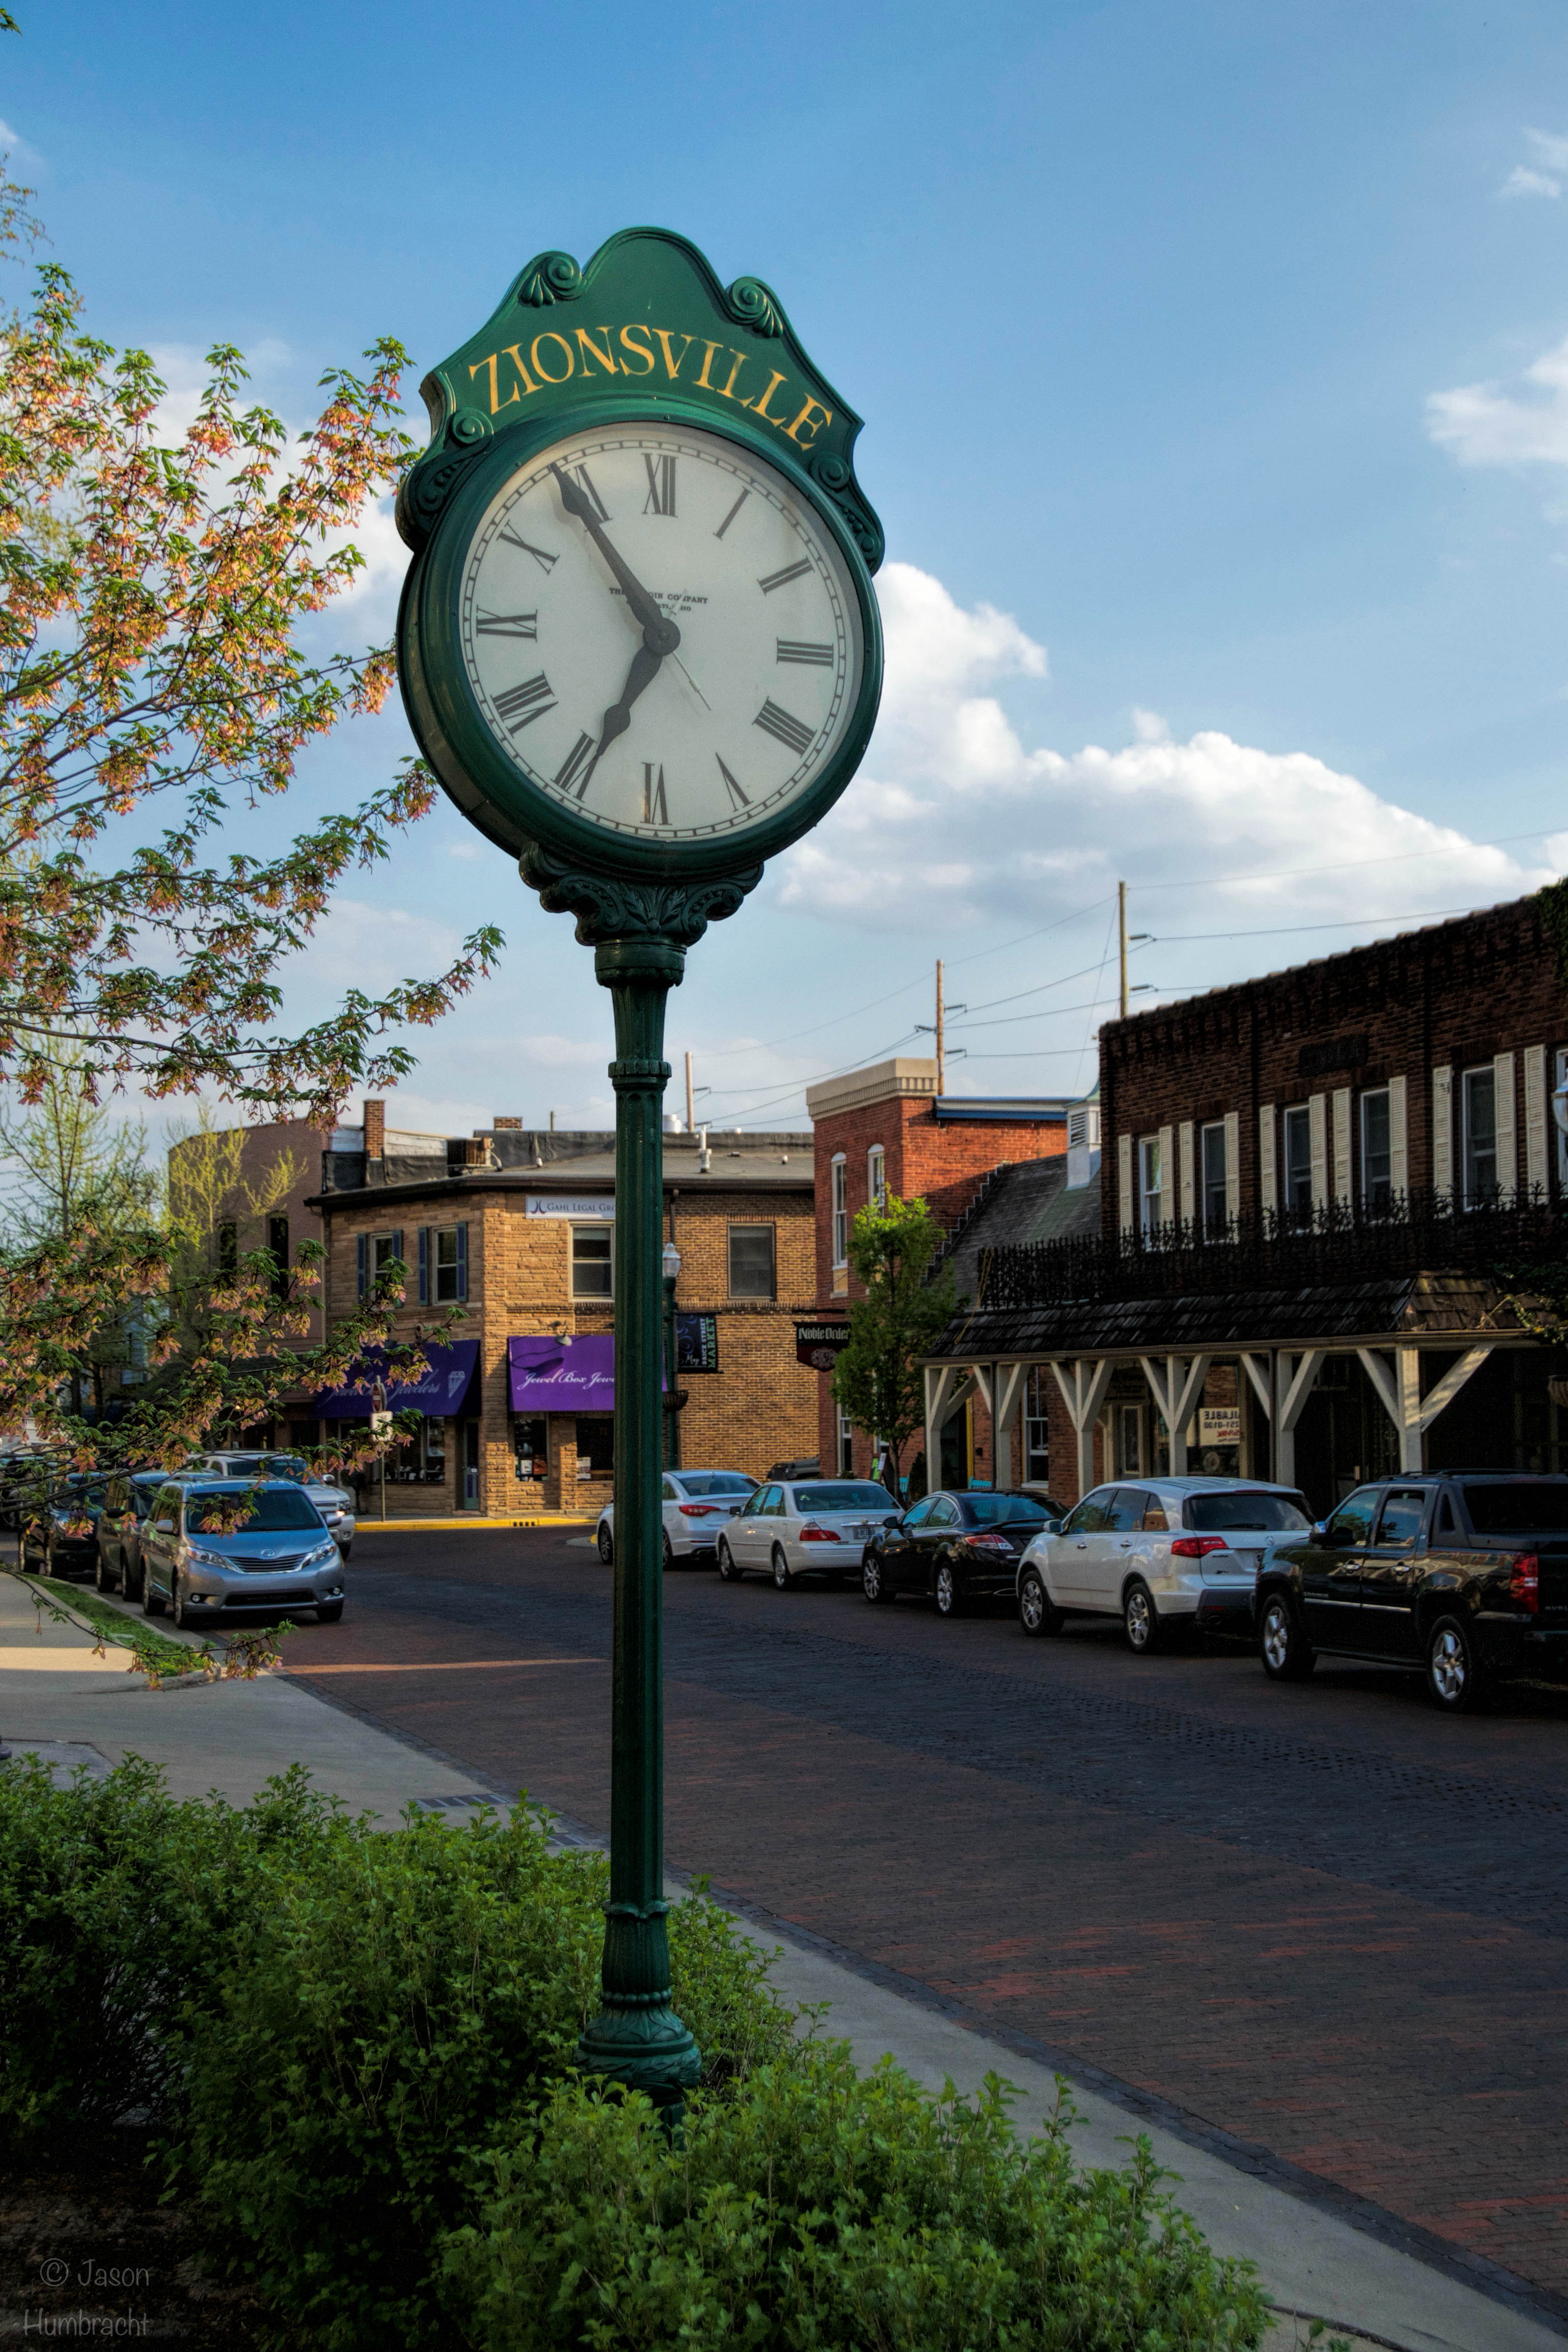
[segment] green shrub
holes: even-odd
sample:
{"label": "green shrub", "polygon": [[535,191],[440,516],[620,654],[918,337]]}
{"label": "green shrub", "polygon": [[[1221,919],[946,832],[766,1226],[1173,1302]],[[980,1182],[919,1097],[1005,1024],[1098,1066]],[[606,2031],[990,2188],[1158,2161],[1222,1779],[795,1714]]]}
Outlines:
{"label": "green shrub", "polygon": [[497,2137],[485,2159],[491,2184],[478,2220],[447,2238],[447,2266],[454,2318],[480,2352],[545,2352],[545,2347],[683,2347],[683,2352],[979,2352],[979,2347],[1033,2352],[1238,2352],[1259,2342],[1266,2306],[1246,2267],[1217,2260],[1164,2196],[1145,2141],[1124,2171],[1074,2172],[1064,2116],[1043,2138],[1025,2147],[1011,2131],[1004,2086],[993,2077],[973,2103],[926,2095],[889,2062],[862,2077],[844,2044],[805,2043],[721,2095],[696,2095],[681,2139],[672,2147],[644,2100],[609,2103],[581,2083],[555,2085],[537,2113]]}

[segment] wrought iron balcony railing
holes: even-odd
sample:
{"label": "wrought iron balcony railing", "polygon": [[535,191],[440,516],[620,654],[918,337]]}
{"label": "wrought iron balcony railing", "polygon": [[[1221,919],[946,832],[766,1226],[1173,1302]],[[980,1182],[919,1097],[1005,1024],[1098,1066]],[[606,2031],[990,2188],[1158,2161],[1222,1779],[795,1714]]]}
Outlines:
{"label": "wrought iron balcony railing", "polygon": [[1399,1195],[1375,1211],[1355,1203],[1331,1202],[1310,1211],[1245,1213],[1205,1231],[1180,1220],[1152,1231],[995,1247],[981,1253],[973,1307],[1014,1309],[1068,1302],[1319,1286],[1387,1280],[1423,1271],[1473,1272],[1518,1287],[1531,1267],[1568,1265],[1568,1223],[1543,1191],[1465,1204],[1432,1192]]}

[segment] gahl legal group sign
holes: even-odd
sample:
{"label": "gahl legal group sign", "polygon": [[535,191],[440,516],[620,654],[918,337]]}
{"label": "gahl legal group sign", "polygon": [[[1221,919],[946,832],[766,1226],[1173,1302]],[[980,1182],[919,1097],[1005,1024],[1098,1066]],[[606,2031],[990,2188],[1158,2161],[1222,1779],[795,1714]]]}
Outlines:
{"label": "gahl legal group sign", "polygon": [[571,912],[615,1007],[616,1124],[615,1627],[611,1875],[600,2013],[582,2036],[579,2063],[675,2108],[700,2072],[700,2053],[671,2007],[662,1865],[661,1561],[661,1122],[665,997],[709,922],[734,914],[773,856],[820,822],[857,771],[877,712],[883,658],[872,575],[882,556],[882,531],[854,476],[859,420],[806,357],[771,289],[746,277],[724,289],[697,248],[669,232],[634,228],[611,238],[584,268],[554,251],[530,261],[485,326],[425,381],[433,438],[401,492],[398,526],[414,552],[398,621],[401,688],[417,739],[447,793],[481,833],[513,856],[547,910]]}

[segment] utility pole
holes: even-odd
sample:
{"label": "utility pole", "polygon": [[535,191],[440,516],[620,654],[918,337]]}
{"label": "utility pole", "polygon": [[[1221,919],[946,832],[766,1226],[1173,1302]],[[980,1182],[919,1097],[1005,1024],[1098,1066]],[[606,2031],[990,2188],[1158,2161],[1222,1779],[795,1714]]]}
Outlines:
{"label": "utility pole", "polygon": [[945,1056],[944,1035],[943,978],[942,961],[939,960],[936,964],[935,1009],[935,1050],[937,1071],[937,1095],[940,1099],[945,1093]]}
{"label": "utility pole", "polygon": [[1124,880],[1118,880],[1118,908],[1120,959],[1120,1015],[1124,1021],[1129,1015],[1128,942],[1126,902],[1126,885]]}
{"label": "utility pole", "polygon": [[691,1051],[688,1050],[685,1055],[686,1108],[686,1122],[688,1134],[695,1132],[693,1074],[693,1058]]}

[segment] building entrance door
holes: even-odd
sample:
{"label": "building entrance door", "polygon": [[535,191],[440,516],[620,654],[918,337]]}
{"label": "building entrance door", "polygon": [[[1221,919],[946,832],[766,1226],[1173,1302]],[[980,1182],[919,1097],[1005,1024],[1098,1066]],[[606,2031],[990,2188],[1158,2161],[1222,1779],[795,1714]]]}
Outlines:
{"label": "building entrance door", "polygon": [[460,1505],[465,1509],[477,1509],[479,1502],[479,1424],[473,1420],[461,1423],[460,1472],[461,1484]]}

